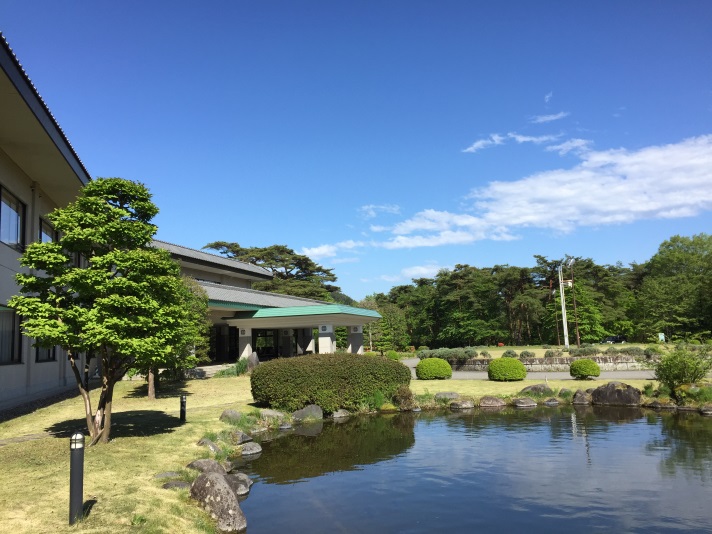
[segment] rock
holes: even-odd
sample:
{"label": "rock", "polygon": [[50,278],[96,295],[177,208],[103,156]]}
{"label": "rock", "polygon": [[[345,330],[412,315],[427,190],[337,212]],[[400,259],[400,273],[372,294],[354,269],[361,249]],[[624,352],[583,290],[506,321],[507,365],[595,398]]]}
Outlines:
{"label": "rock", "polygon": [[480,399],[479,404],[480,408],[498,408],[506,406],[506,402],[500,398],[489,396],[485,396]]}
{"label": "rock", "polygon": [[301,424],[294,427],[294,433],[297,435],[312,437],[319,435],[323,430],[323,421],[314,421],[310,422]]}
{"label": "rock", "polygon": [[420,407],[414,407],[411,411],[411,412],[416,413],[418,413],[422,411]]}
{"label": "rock", "polygon": [[699,408],[699,410],[701,415],[706,416],[712,416],[712,405],[705,405]]}
{"label": "rock", "polygon": [[238,430],[236,430],[229,433],[229,438],[231,442],[236,445],[240,445],[254,440],[250,435]]}
{"label": "rock", "polygon": [[459,398],[460,396],[458,393],[454,392],[440,392],[435,394],[434,398],[436,401],[441,400],[454,400]]}
{"label": "rock", "polygon": [[163,489],[187,489],[191,487],[191,484],[185,481],[171,481],[164,483],[162,486]]}
{"label": "rock", "polygon": [[293,412],[292,416],[295,421],[312,420],[319,420],[323,419],[323,412],[322,408],[317,405],[308,405],[301,409]]}
{"label": "rock", "polygon": [[203,473],[213,472],[221,474],[226,474],[225,469],[216,461],[212,459],[198,459],[191,462],[187,465],[188,468],[197,470]]}
{"label": "rock", "polygon": [[259,358],[256,352],[252,352],[247,358],[247,368],[248,372],[251,371],[259,365]]}
{"label": "rock", "polygon": [[261,419],[267,421],[282,421],[286,418],[286,414],[282,412],[276,410],[270,409],[260,409],[260,415]]}
{"label": "rock", "polygon": [[552,395],[553,391],[546,383],[540,383],[542,384],[537,384],[526,387],[520,391],[520,394],[527,395],[525,394],[544,395]]}
{"label": "rock", "polygon": [[592,401],[594,405],[622,406],[639,406],[641,403],[641,391],[636,388],[620,382],[610,382],[607,384],[599,387],[594,390],[591,395]]}
{"label": "rock", "polygon": [[256,455],[261,454],[262,450],[261,446],[254,442],[249,442],[242,445],[241,452],[241,456],[252,456]]}
{"label": "rock", "polygon": [[231,473],[230,472],[229,476],[233,476],[237,478],[238,479],[249,488],[253,485],[253,481],[252,480],[247,474],[240,472],[235,471],[237,472]]}
{"label": "rock", "polygon": [[165,472],[154,475],[154,478],[159,479],[173,478],[177,478],[181,476],[180,473],[176,472]]}
{"label": "rock", "polygon": [[235,423],[239,422],[242,417],[242,413],[231,409],[228,409],[223,411],[219,419],[221,421],[228,423]]}
{"label": "rock", "polygon": [[239,505],[238,499],[236,494],[223,474],[212,472],[207,472],[198,476],[191,486],[190,491],[192,498],[198,501],[217,523],[218,531],[225,533],[236,533],[246,530],[247,524],[246,519]]}
{"label": "rock", "polygon": [[451,410],[461,410],[474,408],[474,401],[470,399],[459,399],[451,402],[449,406]]}
{"label": "rock", "polygon": [[538,406],[536,402],[530,398],[526,397],[516,398],[512,400],[512,405],[517,408],[530,408]]}
{"label": "rock", "polygon": [[552,397],[544,401],[544,405],[552,407],[558,406],[560,404],[558,400],[558,399]]}
{"label": "rock", "polygon": [[279,425],[279,430],[282,431],[287,431],[292,429],[293,427],[294,426],[290,423],[288,422],[284,422]]}
{"label": "rock", "polygon": [[341,419],[350,417],[351,413],[346,410],[342,409],[339,409],[332,414],[333,419]]}
{"label": "rock", "polygon": [[559,398],[560,397],[563,397],[569,394],[571,394],[571,390],[567,388],[561,388],[558,393]]}
{"label": "rock", "polygon": [[237,496],[243,496],[248,494],[250,490],[250,486],[245,482],[243,478],[239,477],[238,474],[225,474],[225,479]]}
{"label": "rock", "polygon": [[572,404],[577,405],[587,405],[591,404],[591,395],[583,390],[579,389],[575,393],[572,400]]}
{"label": "rock", "polygon": [[202,446],[206,446],[212,452],[216,454],[220,453],[221,449],[212,441],[206,438],[201,438],[197,443],[197,445]]}

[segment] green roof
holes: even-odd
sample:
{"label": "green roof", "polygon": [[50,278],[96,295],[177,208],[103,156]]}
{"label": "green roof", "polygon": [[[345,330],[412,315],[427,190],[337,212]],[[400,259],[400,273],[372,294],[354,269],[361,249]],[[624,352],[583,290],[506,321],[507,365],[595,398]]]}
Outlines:
{"label": "green roof", "polygon": [[323,305],[299,306],[276,308],[266,308],[249,311],[237,311],[232,319],[241,319],[289,317],[320,315],[340,314],[370,317],[377,319],[381,318],[380,314],[376,311],[344,305],[334,304],[325,304]]}

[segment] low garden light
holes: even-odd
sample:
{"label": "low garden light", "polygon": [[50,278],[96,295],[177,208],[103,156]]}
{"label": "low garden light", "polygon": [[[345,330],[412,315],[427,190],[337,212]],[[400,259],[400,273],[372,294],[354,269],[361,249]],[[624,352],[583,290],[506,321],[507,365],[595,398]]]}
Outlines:
{"label": "low garden light", "polygon": [[83,485],[84,463],[85,436],[80,432],[75,432],[70,438],[70,487],[69,524],[72,525],[77,521],[83,517]]}

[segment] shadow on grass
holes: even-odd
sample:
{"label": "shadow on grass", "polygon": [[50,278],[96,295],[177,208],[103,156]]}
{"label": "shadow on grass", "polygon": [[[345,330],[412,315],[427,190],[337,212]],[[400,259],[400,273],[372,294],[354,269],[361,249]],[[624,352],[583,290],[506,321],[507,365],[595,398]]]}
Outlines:
{"label": "shadow on grass", "polygon": [[97,500],[95,499],[91,499],[86,501],[85,501],[83,505],[83,519],[86,519],[89,515],[90,514],[92,509],[97,502]]}
{"label": "shadow on grass", "polygon": [[[160,386],[156,394],[157,398],[176,398],[182,395],[190,396],[192,394],[186,389],[187,381],[176,381],[174,382],[161,382]],[[148,392],[148,383],[143,383],[124,395],[124,398],[147,398]]]}
{"label": "shadow on grass", "polygon": [[[175,428],[182,426],[179,417],[169,415],[162,411],[154,410],[136,410],[112,414],[112,421],[110,438],[149,436],[173,432]],[[44,429],[54,437],[67,438],[77,431],[86,434],[86,419],[80,418],[56,423]]]}

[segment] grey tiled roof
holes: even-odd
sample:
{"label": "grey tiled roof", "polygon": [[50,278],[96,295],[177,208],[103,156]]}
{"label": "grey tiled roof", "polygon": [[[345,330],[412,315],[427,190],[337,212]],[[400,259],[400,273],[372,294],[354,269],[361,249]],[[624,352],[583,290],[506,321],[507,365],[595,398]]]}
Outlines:
{"label": "grey tiled roof", "polygon": [[222,268],[226,268],[234,272],[251,275],[266,280],[271,280],[273,277],[272,273],[268,270],[258,266],[232,259],[178,245],[173,244],[158,240],[153,240],[153,246],[166,250],[172,254],[188,261],[193,260],[197,263],[210,264],[216,267]]}
{"label": "grey tiled roof", "polygon": [[208,296],[209,300],[230,303],[252,305],[258,307],[272,307],[315,306],[327,304],[326,302],[297,297],[231,286],[200,281],[199,283],[206,292]]}

